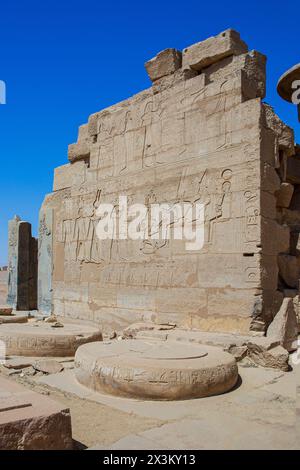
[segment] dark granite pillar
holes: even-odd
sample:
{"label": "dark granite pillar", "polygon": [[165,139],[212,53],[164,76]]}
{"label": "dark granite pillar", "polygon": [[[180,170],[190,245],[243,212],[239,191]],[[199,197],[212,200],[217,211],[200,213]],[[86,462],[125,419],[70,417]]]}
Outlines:
{"label": "dark granite pillar", "polygon": [[37,240],[32,237],[31,226],[28,222],[21,221],[17,216],[9,222],[9,251],[8,255],[9,259],[8,271],[9,269],[8,294],[7,303],[17,310],[37,310]]}

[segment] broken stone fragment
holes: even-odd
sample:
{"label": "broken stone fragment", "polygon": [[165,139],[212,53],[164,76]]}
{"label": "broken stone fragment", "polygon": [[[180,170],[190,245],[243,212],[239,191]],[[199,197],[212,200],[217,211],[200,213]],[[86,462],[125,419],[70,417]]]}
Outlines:
{"label": "broken stone fragment", "polygon": [[267,338],[273,338],[276,340],[278,340],[283,348],[290,352],[295,350],[297,347],[298,327],[297,320],[294,303],[292,298],[285,298],[279,311],[276,315],[274,319],[268,328],[267,333]]}
{"label": "broken stone fragment", "polygon": [[27,358],[17,357],[15,358],[9,359],[5,361],[4,366],[5,367],[9,369],[23,369],[31,366],[33,361]]}
{"label": "broken stone fragment", "polygon": [[275,193],[277,199],[276,203],[277,207],[289,208],[292,198],[294,190],[294,186],[291,184],[286,182],[282,182],[279,191]]}
{"label": "broken stone fragment", "polygon": [[44,322],[45,321],[47,323],[57,323],[57,321],[58,321],[56,316],[53,314],[52,313],[49,317],[45,318]]}
{"label": "broken stone fragment", "polygon": [[239,33],[231,29],[229,29],[214,37],[211,37],[201,42],[195,44],[183,50],[182,66],[184,70],[190,68],[199,71],[224,58],[229,56],[242,54],[248,52],[248,47],[240,38]]}
{"label": "broken stone fragment", "polygon": [[181,68],[182,60],[182,53],[174,48],[169,48],[160,52],[152,59],[145,63],[145,67],[150,78],[152,82],[153,82],[165,76],[172,74],[177,70]]}
{"label": "broken stone fragment", "polygon": [[65,326],[61,323],[62,322],[57,321],[55,323],[51,324],[51,327],[54,328],[61,328]]}
{"label": "broken stone fragment", "polygon": [[61,372],[64,368],[62,364],[57,361],[53,360],[39,360],[41,361],[37,361],[32,364],[35,370],[48,374],[53,374]]}
{"label": "broken stone fragment", "polygon": [[133,338],[137,337],[138,333],[147,331],[156,332],[164,330],[172,330],[174,329],[176,325],[174,324],[159,324],[148,322],[137,322],[127,327],[123,332],[123,338]]}
{"label": "broken stone fragment", "polygon": [[289,371],[289,366],[288,362],[289,360],[289,355],[287,351],[283,347],[279,345],[274,347],[275,348],[267,349],[260,345],[253,343],[248,343],[247,347],[248,351],[247,356],[256,364],[263,367],[270,368],[279,369],[283,371]]}
{"label": "broken stone fragment", "polygon": [[36,375],[37,371],[31,366],[27,367],[23,369],[22,370],[21,377],[26,376],[32,376]]}
{"label": "broken stone fragment", "polygon": [[292,288],[297,288],[299,279],[299,266],[298,261],[296,256],[285,254],[279,254],[278,259],[279,273],[286,285]]}
{"label": "broken stone fragment", "polygon": [[247,346],[241,346],[231,345],[227,350],[228,352],[234,356],[237,362],[241,361],[243,359],[247,356],[248,349]]}

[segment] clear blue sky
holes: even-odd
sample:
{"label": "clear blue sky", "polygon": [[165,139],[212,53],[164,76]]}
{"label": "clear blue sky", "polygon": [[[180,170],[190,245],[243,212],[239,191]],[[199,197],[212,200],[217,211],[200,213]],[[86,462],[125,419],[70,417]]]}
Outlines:
{"label": "clear blue sky", "polygon": [[7,221],[16,213],[33,224],[34,234],[37,229],[38,211],[45,194],[51,191],[54,167],[67,163],[67,145],[76,140],[78,126],[86,121],[90,114],[119,101],[149,86],[149,81],[143,66],[144,62],[166,47],[184,48],[230,27],[238,30],[251,49],[256,49],[268,55],[268,90],[266,100],[273,105],[279,116],[296,129],[299,142],[300,136],[295,107],[282,101],[276,94],[276,83],[279,76],[289,67],[300,61],[299,50],[299,0],[286,0],[283,4],[269,0],[230,1],[174,0],[129,1],[88,0],[82,1],[12,0],[1,3],[0,30],[0,79],[7,83],[7,104],[0,106],[0,153],[1,157],[0,212],[0,265],[5,264],[7,259]]}

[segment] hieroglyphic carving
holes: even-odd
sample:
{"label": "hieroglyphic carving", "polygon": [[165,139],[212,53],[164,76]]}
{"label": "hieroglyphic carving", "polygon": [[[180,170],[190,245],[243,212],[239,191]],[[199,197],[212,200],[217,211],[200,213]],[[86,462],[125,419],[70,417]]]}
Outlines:
{"label": "hieroglyphic carving", "polygon": [[41,312],[48,315],[52,314],[52,283],[53,261],[53,210],[49,208],[41,209],[39,219],[39,245],[38,249],[39,253],[38,274],[38,307]]}

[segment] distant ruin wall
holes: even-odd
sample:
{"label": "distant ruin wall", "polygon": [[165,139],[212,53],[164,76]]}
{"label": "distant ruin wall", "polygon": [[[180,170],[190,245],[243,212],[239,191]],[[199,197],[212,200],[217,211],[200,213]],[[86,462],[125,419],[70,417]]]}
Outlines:
{"label": "distant ruin wall", "polygon": [[[290,251],[290,230],[278,217],[277,199],[287,160],[294,152],[293,134],[262,101],[265,95],[265,56],[255,51],[250,51],[235,31],[229,30],[219,35],[180,51],[166,49],[145,65],[153,86],[127,100],[90,116],[88,123],[79,128],[78,142],[69,146],[69,163],[55,170],[53,193],[45,198],[42,210],[52,210],[53,262],[51,294],[54,314],[98,322],[104,328],[120,328],[139,319],[159,322],[173,322],[184,327],[211,330],[244,332],[250,329],[264,331],[279,308],[284,294],[279,285],[278,255]],[[187,251],[182,240],[170,240],[164,242],[152,240],[98,240],[96,233],[97,218],[96,211],[101,202],[117,204],[119,195],[126,195],[130,203],[201,202],[205,205],[205,245],[200,251]]]}

